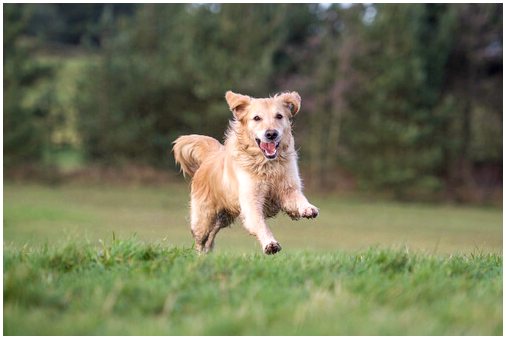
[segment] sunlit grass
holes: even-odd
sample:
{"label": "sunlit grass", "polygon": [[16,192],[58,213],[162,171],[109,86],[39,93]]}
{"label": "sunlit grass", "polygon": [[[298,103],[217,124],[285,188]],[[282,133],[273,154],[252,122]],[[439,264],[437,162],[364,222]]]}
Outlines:
{"label": "sunlit grass", "polygon": [[200,257],[190,248],[172,247],[162,243],[142,243],[135,239],[123,240],[104,240],[98,245],[69,243],[63,247],[29,247],[4,249],[4,334],[13,335],[496,335],[502,334],[502,255],[475,255],[443,257],[408,253],[404,250],[387,250],[373,249],[355,252],[333,251],[329,252],[296,251],[281,253],[276,256],[222,252]]}
{"label": "sunlit grass", "polygon": [[274,233],[283,246],[283,251],[275,256],[263,256],[256,241],[238,223],[218,234],[215,253],[205,256],[195,255],[189,230],[188,185],[184,183],[156,186],[77,184],[57,186],[5,183],[4,189],[4,334],[61,335],[266,335],[501,335],[502,329],[502,211],[498,209],[370,201],[308,194],[311,201],[321,208],[317,220],[295,222],[283,215],[270,221]]}
{"label": "sunlit grass", "polygon": [[[109,238],[113,232],[122,237],[128,237],[135,233],[140,239],[152,241],[164,239],[170,244],[181,246],[191,246],[192,241],[189,229],[189,186],[183,183],[154,187],[107,185],[78,185],[46,186],[7,183],[4,187],[4,242],[18,244],[64,243],[70,239],[96,241]],[[370,246],[405,248],[431,253],[447,253],[480,251],[502,253],[502,213],[501,209],[369,201],[317,195],[308,193],[309,199],[320,208],[320,216],[315,220],[293,221],[283,214],[269,221],[274,233],[285,251],[301,249],[317,250],[364,249]],[[231,228],[221,231],[217,237],[216,250],[234,250],[250,252],[259,252],[257,242],[237,222]]]}

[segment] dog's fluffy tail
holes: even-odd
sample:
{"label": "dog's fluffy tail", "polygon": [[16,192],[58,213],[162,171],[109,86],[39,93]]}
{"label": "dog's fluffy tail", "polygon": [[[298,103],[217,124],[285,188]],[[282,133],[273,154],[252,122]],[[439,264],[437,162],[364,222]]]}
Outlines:
{"label": "dog's fluffy tail", "polygon": [[194,174],[208,155],[221,149],[223,145],[215,139],[211,137],[193,134],[194,135],[186,135],[180,137],[173,142],[173,150],[176,162],[180,165],[184,175],[194,176]]}

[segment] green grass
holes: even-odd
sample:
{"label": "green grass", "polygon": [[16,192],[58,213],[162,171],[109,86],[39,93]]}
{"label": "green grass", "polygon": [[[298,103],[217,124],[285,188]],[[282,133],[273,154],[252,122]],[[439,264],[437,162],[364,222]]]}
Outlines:
{"label": "green grass", "polygon": [[4,249],[4,335],[312,335],[502,335],[502,257],[498,255],[478,255],[443,257],[413,254],[403,250],[370,249],[366,251],[320,253],[300,251],[269,257],[259,254],[220,253],[198,257],[191,248],[169,247],[160,243],[144,243],[131,239],[126,241],[114,240],[102,246],[70,244],[63,248],[39,248]]}
{"label": "green grass", "polygon": [[77,185],[50,186],[6,183],[4,187],[4,335],[146,335],[153,334],[176,335],[266,334],[279,335],[502,335],[502,211],[498,209],[370,201],[308,194],[310,200],[320,208],[321,215],[315,220],[293,222],[283,215],[269,222],[276,236],[283,246],[283,251],[275,256],[263,256],[256,241],[238,223],[218,234],[215,252],[208,256],[198,256],[193,252],[188,223],[188,188],[185,183],[157,187]]}
{"label": "green grass", "polygon": [[[77,185],[49,186],[6,183],[4,187],[4,242],[18,245],[65,244],[68,240],[96,242],[98,238],[109,239],[114,231],[120,238],[127,238],[136,233],[141,240],[150,241],[166,239],[168,244],[178,246],[192,246],[189,228],[189,187],[185,184],[174,184],[160,187]],[[406,246],[413,250],[437,254],[469,253],[475,251],[502,253],[502,213],[501,209],[370,201],[316,195],[308,193],[309,200],[320,208],[320,216],[315,220],[292,221],[283,214],[268,222],[286,252],[295,249],[307,249],[312,251],[347,250],[366,249],[371,246],[379,246],[385,248]],[[222,231],[217,236],[216,250],[257,252],[259,248],[255,239],[248,235],[239,222]]]}

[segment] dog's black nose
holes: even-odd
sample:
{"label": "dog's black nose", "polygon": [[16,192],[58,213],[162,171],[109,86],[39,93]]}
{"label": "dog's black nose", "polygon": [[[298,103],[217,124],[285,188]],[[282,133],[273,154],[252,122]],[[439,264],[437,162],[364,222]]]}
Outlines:
{"label": "dog's black nose", "polygon": [[267,130],[265,133],[265,137],[269,140],[274,140],[279,136],[278,131],[274,130]]}

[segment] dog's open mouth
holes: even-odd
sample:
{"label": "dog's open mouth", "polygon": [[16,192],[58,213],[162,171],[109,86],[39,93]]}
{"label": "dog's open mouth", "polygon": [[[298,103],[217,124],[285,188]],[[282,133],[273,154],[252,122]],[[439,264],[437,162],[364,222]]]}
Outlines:
{"label": "dog's open mouth", "polygon": [[275,159],[277,156],[277,149],[279,145],[279,142],[262,142],[260,139],[256,138],[256,141],[259,147],[267,158],[270,159]]}

